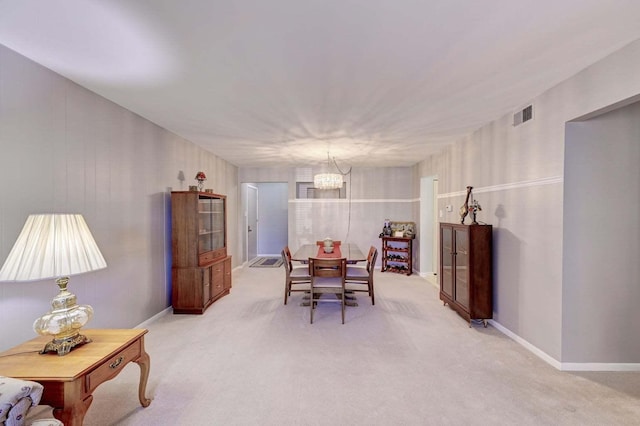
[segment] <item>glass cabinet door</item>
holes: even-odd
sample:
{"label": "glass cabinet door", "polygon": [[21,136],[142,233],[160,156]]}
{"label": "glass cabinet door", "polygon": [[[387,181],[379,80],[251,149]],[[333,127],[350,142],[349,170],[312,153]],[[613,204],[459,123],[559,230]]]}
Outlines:
{"label": "glass cabinet door", "polygon": [[441,257],[442,264],[441,271],[442,277],[441,279],[442,285],[441,291],[451,298],[453,298],[453,270],[452,272],[453,264],[454,250],[453,243],[452,228],[448,227],[442,227],[441,230],[442,250]]}
{"label": "glass cabinet door", "polygon": [[214,226],[212,202],[211,198],[200,196],[198,202],[198,221],[199,227],[198,250],[198,254],[201,254],[213,250],[214,246]]}
{"label": "glass cabinet door", "polygon": [[225,247],[225,199],[220,199],[216,198],[214,199],[210,199],[211,204],[212,238],[212,249],[215,250]]}
{"label": "glass cabinet door", "polygon": [[[226,248],[225,228],[225,199],[221,198],[209,197],[201,195],[198,200],[198,220],[199,224],[198,243],[198,255]],[[208,259],[210,262],[213,258]]]}
{"label": "glass cabinet door", "polygon": [[469,308],[469,273],[468,269],[469,261],[469,243],[468,232],[465,230],[454,230],[455,238],[455,301],[468,310]]}

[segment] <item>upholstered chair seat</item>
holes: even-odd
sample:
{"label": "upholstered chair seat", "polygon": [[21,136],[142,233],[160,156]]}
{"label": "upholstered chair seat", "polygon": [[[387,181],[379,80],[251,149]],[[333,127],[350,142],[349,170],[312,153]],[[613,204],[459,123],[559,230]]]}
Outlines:
{"label": "upholstered chair seat", "polygon": [[27,413],[33,407],[38,405],[42,396],[44,388],[40,383],[2,376],[0,376],[0,425],[13,426],[22,426],[26,425],[37,426],[63,426],[62,422],[55,419],[42,419],[27,423]]}

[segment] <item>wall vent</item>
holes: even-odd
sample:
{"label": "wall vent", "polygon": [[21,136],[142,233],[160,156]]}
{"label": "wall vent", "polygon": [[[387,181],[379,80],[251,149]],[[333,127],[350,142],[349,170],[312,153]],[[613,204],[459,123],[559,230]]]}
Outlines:
{"label": "wall vent", "polygon": [[513,126],[517,126],[523,123],[532,119],[533,117],[533,110],[532,105],[529,105],[522,110],[514,114],[513,119]]}

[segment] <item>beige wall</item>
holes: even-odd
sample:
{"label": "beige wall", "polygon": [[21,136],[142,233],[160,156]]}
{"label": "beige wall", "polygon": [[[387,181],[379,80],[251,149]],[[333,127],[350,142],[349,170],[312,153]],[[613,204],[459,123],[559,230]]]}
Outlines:
{"label": "beige wall", "polygon": [[633,104],[585,121],[567,124],[565,162],[563,296],[563,361],[577,363],[624,363],[640,361],[640,339],[635,338],[640,328],[640,312],[637,308],[640,295],[640,224],[638,218],[640,210],[640,109],[640,101]]}
{"label": "beige wall", "polygon": [[[170,231],[169,190],[187,189],[199,169],[205,171],[209,179],[206,186],[228,196],[229,219],[228,228],[233,236],[237,227],[237,168],[179,137],[5,48],[0,45],[0,263],[4,262],[28,215],[32,213],[66,212],[83,214],[108,264],[107,269],[72,277],[69,289],[78,296],[78,302],[94,306],[95,316],[89,327],[133,327],[170,306]],[[58,290],[53,280],[37,282],[0,282],[0,351],[35,336],[31,327],[33,320],[50,310],[49,303]],[[237,250],[236,239],[229,238],[229,251],[235,255]]]}
{"label": "beige wall", "polygon": [[[380,249],[380,240],[378,236],[383,227],[384,220],[388,218],[395,221],[417,221],[416,210],[419,203],[414,186],[414,170],[410,167],[399,167],[395,168],[353,168],[351,175],[344,177],[347,184],[347,190],[351,195],[351,199],[331,200],[303,200],[295,198],[296,182],[309,182],[313,180],[313,174],[320,171],[312,168],[239,168],[239,182],[288,182],[289,189],[288,215],[289,219],[288,246],[294,251],[303,244],[313,243],[328,236],[336,240],[346,241],[357,244],[364,252],[372,245]],[[417,250],[413,257],[417,263]],[[382,263],[378,260],[377,268]],[[416,239],[415,246],[420,245]]]}
{"label": "beige wall", "polygon": [[[565,123],[580,116],[616,103],[640,93],[640,42],[634,42],[532,100],[535,119],[513,128],[511,114],[491,122],[438,155],[424,161],[417,166],[420,176],[438,175],[439,183],[439,209],[443,211],[442,221],[458,221],[457,211],[464,201],[464,188],[470,184],[483,209],[477,218],[494,226],[494,318],[498,326],[556,366],[579,359],[574,352],[571,360],[563,357],[562,342],[568,337],[562,333],[563,307],[572,304],[573,300],[563,300],[563,240]],[[640,362],[640,354],[627,353],[625,362]],[[454,206],[453,213],[444,212],[447,204]],[[530,103],[523,98],[520,108]],[[586,332],[583,339],[590,339]]]}

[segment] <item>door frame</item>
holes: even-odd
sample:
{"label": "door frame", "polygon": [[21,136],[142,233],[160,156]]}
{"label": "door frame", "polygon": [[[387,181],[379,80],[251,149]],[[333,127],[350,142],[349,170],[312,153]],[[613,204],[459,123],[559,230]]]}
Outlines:
{"label": "door frame", "polygon": [[252,184],[246,183],[245,211],[244,231],[245,247],[245,251],[244,255],[247,262],[251,260],[249,257],[250,248],[249,250],[249,234],[248,230],[249,224],[249,210],[251,203],[249,202],[251,195],[252,191],[254,191],[255,197],[255,212],[256,224],[255,229],[251,231],[254,232],[255,238],[255,249],[256,257],[258,254],[258,234],[259,236],[258,229],[259,224],[258,221],[258,214],[259,210],[258,201],[258,194],[259,188]]}
{"label": "door frame", "polygon": [[438,240],[439,236],[438,232],[437,207],[438,181],[437,176],[425,176],[420,178],[420,248],[419,252],[420,262],[420,276],[425,277],[432,277],[438,274]]}

